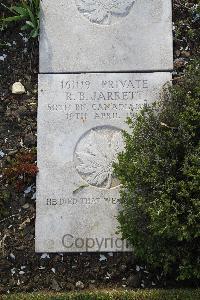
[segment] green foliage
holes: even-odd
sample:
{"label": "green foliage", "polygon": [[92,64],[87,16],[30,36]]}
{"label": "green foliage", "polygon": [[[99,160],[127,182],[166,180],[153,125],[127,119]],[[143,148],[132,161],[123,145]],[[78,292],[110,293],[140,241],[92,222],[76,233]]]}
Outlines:
{"label": "green foliage", "polygon": [[[168,275],[174,275],[180,280],[196,278],[200,278],[200,167],[200,90],[200,75],[199,60],[187,68],[187,74],[175,85],[165,91],[162,101],[151,107],[144,108],[135,120],[127,120],[132,133],[124,132],[125,144],[125,151],[119,155],[119,163],[115,164],[115,171],[123,186],[121,197],[122,210],[119,216],[122,234],[134,247],[135,254],[153,267],[160,268]],[[155,108],[159,106],[159,113]]]}
{"label": "green foliage", "polygon": [[30,294],[14,294],[2,296],[2,300],[61,300],[196,300],[200,299],[200,290],[149,290],[127,291],[99,291],[67,293],[57,293],[53,294],[47,293],[41,294],[43,293],[37,294],[36,293]]}
{"label": "green foliage", "polygon": [[2,4],[5,7],[12,13],[12,16],[6,17],[1,19],[1,21],[3,25],[3,27],[13,23],[16,22],[20,22],[24,25],[21,28],[21,30],[26,30],[28,31],[31,38],[35,38],[38,37],[39,33],[39,16],[40,4],[40,0],[21,0],[20,3],[14,6],[8,7]]}

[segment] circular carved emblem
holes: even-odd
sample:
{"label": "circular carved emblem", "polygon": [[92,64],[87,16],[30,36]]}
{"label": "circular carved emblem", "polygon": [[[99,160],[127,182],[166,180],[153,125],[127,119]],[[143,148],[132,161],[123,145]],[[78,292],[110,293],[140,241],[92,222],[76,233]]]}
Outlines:
{"label": "circular carved emblem", "polygon": [[79,11],[81,13],[90,21],[101,25],[109,25],[116,22],[119,18],[124,17],[128,15],[135,1],[136,0],[75,0]]}
{"label": "circular carved emblem", "polygon": [[96,187],[104,188],[108,189],[119,185],[118,181],[113,175],[113,162],[116,162],[118,153],[124,150],[124,146],[123,137],[121,132],[118,128],[104,126],[95,128],[86,133],[79,141],[75,149],[74,158],[76,169],[80,176],[89,184]]}

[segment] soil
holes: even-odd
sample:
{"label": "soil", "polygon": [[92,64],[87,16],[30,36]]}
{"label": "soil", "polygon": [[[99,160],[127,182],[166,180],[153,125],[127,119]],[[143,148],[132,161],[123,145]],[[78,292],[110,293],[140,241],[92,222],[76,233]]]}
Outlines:
{"label": "soil", "polygon": [[[33,153],[36,149],[37,86],[38,64],[38,40],[28,39],[26,33],[20,30],[20,24],[16,23],[0,32],[0,143],[0,165],[2,170],[0,177],[2,186],[0,200],[4,205],[0,206],[2,217],[0,224],[0,293],[13,292],[47,290],[74,290],[87,288],[113,288],[117,287],[132,288],[177,287],[185,284],[189,286],[197,284],[188,282],[178,283],[171,279],[164,277],[160,271],[152,272],[134,258],[133,254],[112,253],[80,254],[35,254],[34,245],[35,199],[35,175],[29,172],[26,178],[20,179],[23,183],[19,190],[15,184],[19,180],[18,175],[5,180],[2,174],[16,163],[19,153]],[[174,78],[179,78],[184,73],[184,69],[188,61],[199,55],[199,38],[198,33],[200,17],[195,8],[199,0],[193,0],[187,1],[175,0],[173,4],[174,8]],[[26,93],[22,95],[13,95],[10,87],[15,81],[20,81],[25,87]],[[8,6],[19,1],[5,0],[1,2]],[[7,14],[6,8],[0,8],[0,17]]]}

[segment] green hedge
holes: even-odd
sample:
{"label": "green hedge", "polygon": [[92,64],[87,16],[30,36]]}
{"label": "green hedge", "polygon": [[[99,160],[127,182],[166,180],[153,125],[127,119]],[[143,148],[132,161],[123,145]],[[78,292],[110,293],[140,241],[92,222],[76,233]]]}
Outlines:
{"label": "green hedge", "polygon": [[31,294],[18,294],[2,296],[1,300],[47,300],[45,299],[52,300],[200,300],[200,289],[194,290],[185,290],[149,290],[127,291],[116,291],[84,292],[52,294],[44,294],[40,293],[40,294],[35,293]]}
{"label": "green hedge", "polygon": [[122,235],[133,245],[135,255],[151,267],[161,269],[172,278],[176,278],[180,280],[191,279],[191,280],[200,279],[200,189],[200,62],[199,58],[187,67],[185,76],[182,76],[174,86],[163,91],[163,100],[141,111],[135,119],[129,119],[130,133],[125,132],[125,151],[119,155],[119,162],[115,166],[115,172],[123,186],[120,199],[122,207],[119,217]]}

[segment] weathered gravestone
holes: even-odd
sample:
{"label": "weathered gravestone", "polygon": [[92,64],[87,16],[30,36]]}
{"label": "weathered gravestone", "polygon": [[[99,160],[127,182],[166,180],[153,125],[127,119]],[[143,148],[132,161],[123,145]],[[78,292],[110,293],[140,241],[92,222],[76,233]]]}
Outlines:
{"label": "weathered gravestone", "polygon": [[[133,116],[145,105],[149,105],[159,98],[163,85],[171,79],[171,72],[161,72],[172,69],[172,43],[171,0],[129,0],[125,1],[119,0],[60,0],[56,2],[42,0],[42,17],[40,51],[40,70],[39,81],[38,134],[38,163],[39,171],[37,182],[36,248],[36,252],[130,251],[126,242],[116,233],[117,227],[116,216],[120,208],[119,201],[120,184],[113,174],[112,164],[117,158],[117,153],[123,150],[124,145],[121,130],[127,128],[125,121],[128,116]],[[160,70],[160,72],[149,72],[153,70]],[[142,69],[142,73],[135,72]]]}
{"label": "weathered gravestone", "polygon": [[171,9],[171,0],[62,0],[54,1],[42,0],[41,29],[40,56],[40,72],[45,73],[87,72],[120,71],[128,71],[167,70],[172,69],[172,32]]}

